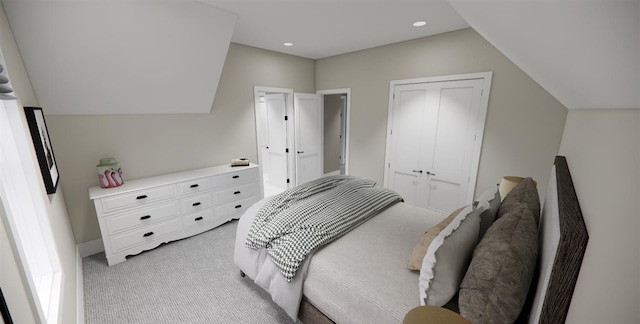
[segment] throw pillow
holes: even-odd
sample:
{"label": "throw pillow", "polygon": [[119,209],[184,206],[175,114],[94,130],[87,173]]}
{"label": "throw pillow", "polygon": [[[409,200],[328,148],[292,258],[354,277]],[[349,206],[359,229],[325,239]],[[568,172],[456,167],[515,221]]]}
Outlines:
{"label": "throw pillow", "polygon": [[462,210],[467,206],[458,209],[453,212],[439,223],[432,227],[423,234],[418,241],[411,254],[409,260],[408,269],[413,270],[419,270],[421,269],[424,257],[430,245],[435,238],[455,217],[459,215]]}
{"label": "throw pillow", "polygon": [[501,202],[500,192],[497,189],[493,190],[489,190],[483,193],[478,199],[478,206],[486,209],[480,214],[480,225],[479,240],[481,240],[488,228],[492,225],[495,220],[497,212]]}
{"label": "throw pillow", "polygon": [[495,219],[498,219],[504,215],[516,209],[522,204],[526,205],[532,211],[537,225],[538,224],[540,215],[540,205],[538,193],[535,182],[532,178],[528,177],[517,185],[506,196],[500,205]]}
{"label": "throw pillow", "polygon": [[526,300],[529,288],[535,271],[538,248],[538,233],[536,221],[532,211],[523,205],[497,219],[493,225],[488,229],[484,237],[474,251],[472,260],[460,286],[459,295],[459,304],[460,314],[474,323],[513,323],[517,318]]}
{"label": "throw pillow", "polygon": [[436,236],[426,252],[421,269],[419,279],[419,285],[421,301],[421,305],[443,306],[455,295],[465,273],[478,239],[479,229],[479,215],[483,210],[468,206],[461,213]]}

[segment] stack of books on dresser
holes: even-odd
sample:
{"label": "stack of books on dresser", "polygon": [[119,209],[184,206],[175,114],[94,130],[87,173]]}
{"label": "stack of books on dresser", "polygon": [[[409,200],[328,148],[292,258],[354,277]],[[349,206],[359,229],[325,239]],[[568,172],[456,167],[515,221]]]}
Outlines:
{"label": "stack of books on dresser", "polygon": [[241,166],[248,166],[250,163],[248,159],[246,158],[240,158],[236,159],[232,159],[231,161],[231,165],[232,167]]}

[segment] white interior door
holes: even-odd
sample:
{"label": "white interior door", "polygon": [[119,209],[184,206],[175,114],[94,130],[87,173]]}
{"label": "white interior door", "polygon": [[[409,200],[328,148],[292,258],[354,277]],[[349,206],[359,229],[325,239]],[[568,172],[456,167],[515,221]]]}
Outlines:
{"label": "white interior door", "polygon": [[287,127],[285,119],[286,113],[286,105],[285,94],[280,93],[278,94],[269,94],[264,97],[267,126],[266,135],[268,137],[266,147],[265,145],[266,164],[265,171],[268,170],[268,173],[264,173],[265,180],[271,185],[275,186],[281,189],[287,189]]}
{"label": "white interior door", "polygon": [[304,183],[321,177],[323,173],[323,115],[322,96],[317,94],[294,93],[295,141],[295,147],[294,151],[295,157],[296,176],[295,181],[296,185]]}
{"label": "white interior door", "polygon": [[263,174],[266,178],[269,172],[268,164],[263,162],[267,160],[268,146],[269,142],[267,116],[265,100],[265,93],[259,93],[259,98],[257,101],[255,112],[256,114],[256,129],[258,152],[258,161],[262,168],[261,167]]}
{"label": "white interior door", "polygon": [[425,140],[426,132],[427,111],[429,96],[427,84],[418,84],[416,85],[401,85],[396,87],[394,94],[394,102],[391,138],[391,152],[389,167],[389,187],[397,191],[407,203],[422,207],[428,207],[426,197],[428,193],[426,183],[421,180],[425,169],[425,158],[420,154],[426,150],[423,146],[427,144]]}
{"label": "white interior door", "polygon": [[449,212],[472,201],[486,110],[487,99],[482,97],[486,79],[477,79],[443,80],[392,85],[393,99],[390,109],[387,157],[388,164],[385,173],[385,184],[400,193],[408,203],[443,212]]}
{"label": "white interior door", "polygon": [[482,85],[483,80],[465,80],[461,81],[438,82],[433,85],[436,89],[439,99],[434,108],[437,113],[437,121],[433,140],[433,148],[430,161],[425,164],[429,170],[428,178],[429,186],[428,204],[429,208],[440,211],[448,212],[467,203],[467,195],[471,174],[472,160],[480,108]]}

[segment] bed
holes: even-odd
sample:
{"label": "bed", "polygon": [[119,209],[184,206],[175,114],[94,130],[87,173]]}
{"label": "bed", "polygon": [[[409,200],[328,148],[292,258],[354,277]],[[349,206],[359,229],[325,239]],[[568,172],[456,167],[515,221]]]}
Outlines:
{"label": "bed", "polygon": [[[400,323],[409,311],[421,305],[434,305],[448,308],[475,322],[496,322],[561,323],[566,317],[588,237],[565,157],[558,156],[555,160],[543,209],[536,205],[537,190],[534,197],[521,189],[515,189],[501,202],[494,190],[484,194],[473,204],[461,208],[449,216],[399,202],[384,206],[361,224],[345,234],[340,234],[329,243],[310,251],[293,277],[283,276],[282,268],[273,261],[266,248],[247,248],[247,238],[252,235],[254,219],[263,206],[268,203],[266,199],[252,206],[239,220],[233,259],[241,272],[271,294],[273,300],[294,319],[298,318],[305,323]],[[487,262],[495,265],[494,255],[520,255],[503,251],[494,253],[506,245],[495,240],[505,231],[505,226],[513,226],[517,234],[508,237],[525,237],[522,241],[509,242],[508,252],[516,248],[534,251],[529,261],[517,262],[501,270],[529,274],[525,280],[502,275],[492,280],[510,280],[517,283],[517,294],[510,291],[486,291]],[[505,302],[496,306],[487,301],[492,298],[504,298]],[[503,308],[514,303],[512,294],[516,296],[517,311]],[[418,263],[419,270],[410,270],[411,262]],[[485,220],[488,214],[499,220]],[[516,220],[512,214],[524,215]],[[526,222],[535,224],[523,227]]]}

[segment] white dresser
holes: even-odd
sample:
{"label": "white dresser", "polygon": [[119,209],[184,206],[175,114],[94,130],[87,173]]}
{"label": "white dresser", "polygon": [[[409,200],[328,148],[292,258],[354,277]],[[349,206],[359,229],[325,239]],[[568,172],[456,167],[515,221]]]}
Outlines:
{"label": "white dresser", "polygon": [[239,168],[223,165],[127,181],[120,187],[104,189],[97,186],[89,188],[89,197],[94,201],[107,259],[109,266],[125,261],[126,255],[133,255],[154,248],[163,243],[198,234],[218,226],[230,220],[239,218],[246,209],[263,197],[263,192],[258,165],[253,164]]}

